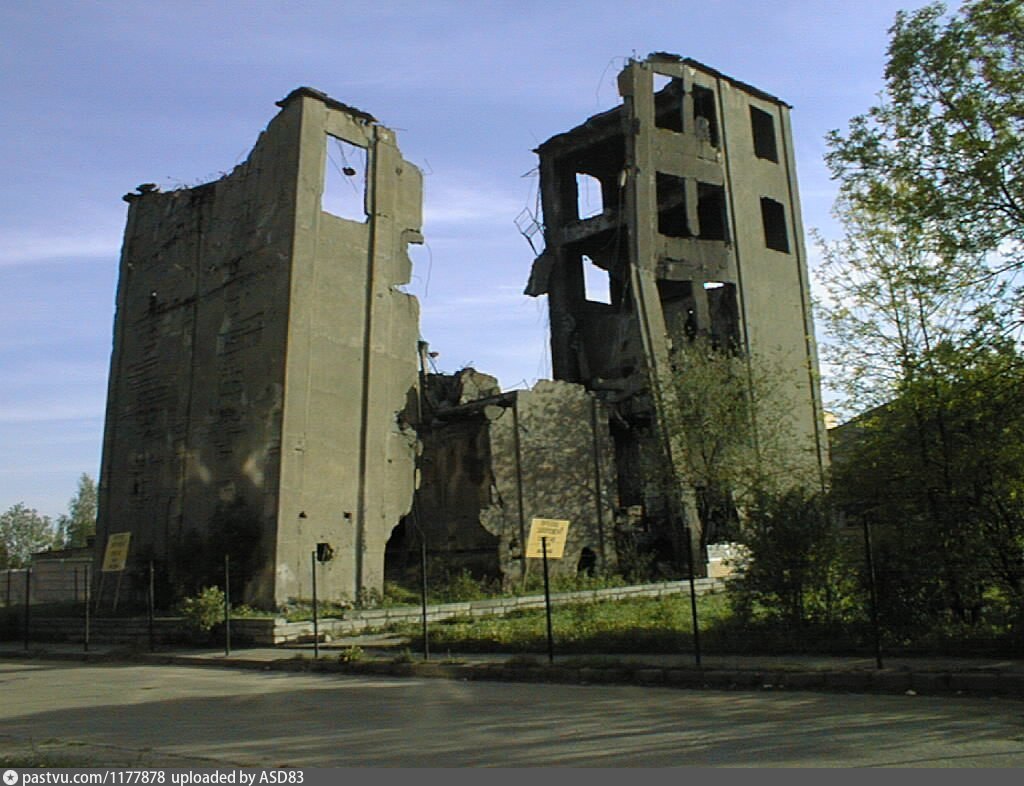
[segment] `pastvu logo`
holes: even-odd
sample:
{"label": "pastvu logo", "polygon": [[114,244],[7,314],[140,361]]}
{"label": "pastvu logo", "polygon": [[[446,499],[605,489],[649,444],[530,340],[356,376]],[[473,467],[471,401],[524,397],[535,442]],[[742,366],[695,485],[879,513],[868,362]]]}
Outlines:
{"label": "pastvu logo", "polygon": [[3,781],[6,786],[13,786],[18,782],[19,778],[18,773],[14,770],[9,769],[4,772]]}

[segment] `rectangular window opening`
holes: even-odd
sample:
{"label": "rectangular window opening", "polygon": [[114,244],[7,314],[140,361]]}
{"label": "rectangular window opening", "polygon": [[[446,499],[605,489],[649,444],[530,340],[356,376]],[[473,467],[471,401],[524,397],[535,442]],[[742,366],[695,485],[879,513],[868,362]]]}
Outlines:
{"label": "rectangular window opening", "polygon": [[660,172],[656,172],[656,196],[658,216],[658,230],[661,234],[672,237],[688,237],[692,236],[687,220],[685,178]]}
{"label": "rectangular window opening", "polygon": [[692,282],[661,279],[657,283],[664,318],[669,337],[676,339],[684,338],[688,341],[692,341],[697,334],[698,328],[696,313],[696,307]]}
{"label": "rectangular window opening", "polygon": [[750,110],[751,124],[755,155],[759,158],[778,163],[778,156],[774,120],[771,114],[751,105]]}
{"label": "rectangular window opening", "polygon": [[760,201],[766,247],[785,253],[790,252],[784,206],[780,203],[767,197],[762,197]]}
{"label": "rectangular window opening", "polygon": [[682,80],[677,77],[670,77],[659,74],[654,74],[654,89],[655,125],[660,128],[678,132],[683,132],[683,101],[684,89]]}
{"label": "rectangular window opening", "polygon": [[735,353],[740,347],[739,318],[735,284],[722,282],[705,282],[704,287],[707,299],[710,324],[711,343],[714,348]]}
{"label": "rectangular window opening", "polygon": [[612,304],[611,287],[611,279],[609,273],[597,265],[590,257],[583,255],[582,260],[584,275],[585,299],[590,302],[606,304]]}
{"label": "rectangular window opening", "polygon": [[695,128],[695,132],[699,138],[707,142],[716,149],[719,145],[719,133],[715,103],[715,94],[713,90],[695,84],[692,89],[693,109]]}
{"label": "rectangular window opening", "polygon": [[723,186],[704,183],[698,183],[698,214],[700,229],[699,237],[703,239],[724,241],[728,240],[725,190]]}
{"label": "rectangular window opening", "polygon": [[602,214],[604,210],[602,185],[598,178],[586,173],[578,172],[576,176],[577,200],[577,216],[580,220],[584,220]]}
{"label": "rectangular window opening", "polygon": [[368,149],[328,134],[321,202],[321,210],[338,217],[361,222],[365,222],[369,216],[366,207],[366,190],[368,170]]}

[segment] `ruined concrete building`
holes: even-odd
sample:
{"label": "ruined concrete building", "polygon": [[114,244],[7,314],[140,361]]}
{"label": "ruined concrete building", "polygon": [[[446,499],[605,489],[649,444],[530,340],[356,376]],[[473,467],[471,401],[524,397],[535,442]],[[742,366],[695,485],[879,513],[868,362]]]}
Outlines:
{"label": "ruined concrete building", "polygon": [[174,580],[205,560],[212,578],[228,550],[245,582],[243,600],[268,607],[311,594],[310,555],[320,542],[336,554],[317,575],[323,597],[353,597],[360,587],[381,587],[385,541],[412,503],[417,435],[401,414],[417,391],[418,303],[398,289],[412,274],[406,244],[421,242],[421,172],[401,157],[394,134],[367,114],[305,87],[289,95],[245,162],[217,182],[163,194],[146,185],[127,197],[129,212],[122,253],[101,473],[97,541],[101,549],[109,532],[131,532],[133,561],[157,560]]}
{"label": "ruined concrete building", "polygon": [[[556,571],[616,570],[622,533],[643,522],[670,529],[679,510],[701,547],[700,516],[685,480],[676,504],[657,503],[647,459],[676,462],[671,443],[656,436],[673,408],[671,379],[684,373],[677,349],[700,336],[724,352],[771,355],[785,376],[794,452],[821,478],[826,461],[811,314],[787,104],[697,63],[668,55],[630,62],[618,79],[624,103],[539,146],[545,249],[534,263],[527,294],[549,296],[554,381],[540,381],[530,390],[502,392],[493,378],[470,369],[451,375],[428,373],[415,299],[399,289],[411,276],[406,244],[421,242],[421,174],[398,153],[394,134],[369,115],[305,87],[290,93],[244,164],[216,182],[164,194],[147,185],[131,196],[121,263],[101,474],[97,549],[115,532],[132,532],[130,563],[157,562],[171,584],[218,577],[227,553],[242,601],[270,608],[311,595],[311,557],[319,549],[318,587],[321,598],[352,599],[381,587],[385,570],[413,569],[424,538],[434,559],[509,581],[530,572],[523,551],[531,517],[570,519],[568,551]],[[604,293],[591,292],[587,267],[604,279]]]}
{"label": "ruined concrete building", "polygon": [[540,379],[531,390],[501,391],[495,378],[468,368],[454,375],[426,375],[423,386],[422,417],[417,426],[423,447],[420,484],[412,516],[397,529],[389,545],[389,568],[396,578],[418,571],[420,537],[425,538],[438,572],[467,569],[476,576],[500,578],[507,584],[526,578],[532,567],[524,552],[531,521],[535,517],[571,521],[564,558],[549,565],[552,575],[574,575],[579,571],[594,572],[617,567],[616,534],[617,497],[613,447],[609,433],[607,408],[581,385]]}
{"label": "ruined concrete building", "polygon": [[[688,372],[677,350],[700,337],[716,349],[770,359],[780,378],[791,423],[787,437],[795,460],[821,481],[827,460],[812,319],[788,107],[780,100],[692,60],[657,53],[643,62],[631,61],[618,77],[622,104],[539,146],[545,251],[535,261],[526,294],[548,296],[554,377],[583,385],[612,407],[621,505],[639,505],[653,515],[654,484],[642,456],[663,456],[679,475],[684,462],[670,441],[651,445],[671,429],[674,381]],[[684,479],[678,504],[688,521],[695,549],[702,545],[696,494]]]}

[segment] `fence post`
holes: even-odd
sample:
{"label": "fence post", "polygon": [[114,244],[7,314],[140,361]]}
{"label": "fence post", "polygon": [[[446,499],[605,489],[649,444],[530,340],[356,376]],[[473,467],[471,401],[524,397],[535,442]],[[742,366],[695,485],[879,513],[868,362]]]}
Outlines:
{"label": "fence post", "polygon": [[871,610],[871,616],[876,664],[878,669],[883,669],[879,620],[878,616],[876,582],[872,551],[872,546],[869,520],[865,517],[863,521],[863,527],[865,547],[866,568],[867,568]]}
{"label": "fence post", "polygon": [[30,634],[30,602],[31,580],[31,568],[26,566],[25,573],[25,587],[24,610],[24,648],[27,652],[29,648]]}
{"label": "fence post", "polygon": [[317,603],[316,567],[317,561],[316,556],[316,549],[312,553],[311,565],[312,567],[312,612],[314,637],[314,658],[317,659],[319,655],[318,613]]}
{"label": "fence post", "polygon": [[224,614],[225,636],[225,656],[230,656],[231,652],[230,610],[230,582],[229,555],[225,553],[224,562],[224,580],[225,584],[224,595]]}
{"label": "fence post", "polygon": [[91,601],[90,594],[91,593],[89,565],[85,565],[85,586],[84,590],[85,604],[84,627],[84,651],[89,652],[90,626],[90,605]]}
{"label": "fence post", "polygon": [[154,619],[155,613],[154,572],[154,564],[151,559],[149,562],[147,607],[148,611],[148,625],[149,647],[151,653],[155,651]]}

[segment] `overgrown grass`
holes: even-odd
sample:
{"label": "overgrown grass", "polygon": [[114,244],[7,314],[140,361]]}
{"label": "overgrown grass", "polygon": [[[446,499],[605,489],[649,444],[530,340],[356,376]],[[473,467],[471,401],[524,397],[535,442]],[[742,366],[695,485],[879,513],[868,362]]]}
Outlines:
{"label": "overgrown grass", "polygon": [[[692,649],[693,641],[689,597],[676,596],[670,598],[582,603],[553,607],[552,626],[559,651],[578,653],[677,652]],[[544,652],[547,646],[545,610],[518,610],[503,617],[459,618],[433,624],[429,630],[431,649],[473,652]],[[703,625],[719,625],[729,616],[728,608],[722,595],[710,595],[700,598],[699,613]],[[420,647],[423,642],[415,626],[408,626],[401,631],[413,637]]]}
{"label": "overgrown grass", "polygon": [[[579,603],[552,608],[553,635],[557,652],[576,656],[636,653],[692,653],[694,646],[690,600],[686,593],[663,598]],[[743,619],[734,612],[725,593],[701,595],[698,600],[698,619],[702,652],[721,654],[774,655],[840,655],[869,656],[873,651],[873,636],[866,620],[849,620],[841,622],[809,622],[793,627],[766,613]],[[519,610],[502,617],[456,618],[429,625],[430,646],[433,651],[518,653],[544,653],[547,647],[545,610]],[[885,652],[891,656],[902,654],[1020,656],[1020,643],[1006,630],[957,629],[933,630],[913,640],[896,641],[889,637],[882,639]],[[413,650],[423,647],[419,625],[400,626],[395,630],[410,637]]]}

